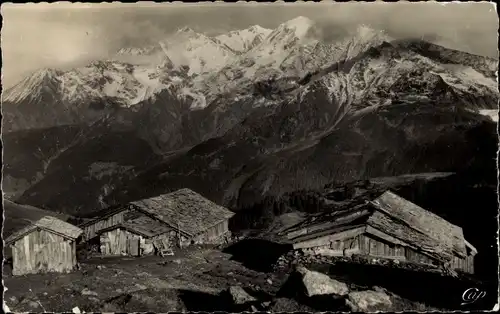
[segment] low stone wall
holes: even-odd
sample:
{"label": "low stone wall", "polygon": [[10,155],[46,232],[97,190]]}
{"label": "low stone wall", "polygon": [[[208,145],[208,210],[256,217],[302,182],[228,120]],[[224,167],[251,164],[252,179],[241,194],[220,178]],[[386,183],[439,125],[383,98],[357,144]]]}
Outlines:
{"label": "low stone wall", "polygon": [[387,259],[355,254],[348,256],[315,255],[301,251],[303,250],[294,250],[280,257],[273,267],[276,270],[292,269],[295,265],[328,264],[333,265],[339,263],[347,263],[384,266],[392,268],[396,268],[415,271],[422,271],[436,273],[442,273],[441,269],[435,266],[427,265],[422,265],[406,261],[402,261],[395,259]]}

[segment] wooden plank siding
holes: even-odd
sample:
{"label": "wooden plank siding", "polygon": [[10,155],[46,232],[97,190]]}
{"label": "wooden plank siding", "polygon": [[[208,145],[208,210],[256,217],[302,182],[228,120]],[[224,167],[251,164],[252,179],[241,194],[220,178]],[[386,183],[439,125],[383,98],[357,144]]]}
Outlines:
{"label": "wooden plank siding", "polygon": [[360,247],[359,242],[360,235],[351,237],[332,241],[327,244],[315,247],[311,247],[304,249],[304,252],[308,254],[317,254],[331,256],[349,256],[353,254],[356,254],[360,252]]}
{"label": "wooden plank siding", "polygon": [[118,255],[139,256],[139,249],[142,236],[135,234],[123,229],[118,228],[105,232],[100,235],[101,249],[101,253],[104,255]]}
{"label": "wooden plank siding", "polygon": [[103,229],[111,227],[120,223],[124,222],[124,218],[127,213],[128,215],[130,210],[124,208],[124,210],[116,213],[112,215],[101,220],[96,221],[93,223],[83,226],[84,234],[86,240],[90,240],[97,236],[97,232]]}
{"label": "wooden plank siding", "polygon": [[470,273],[474,273],[474,255],[470,255],[463,259],[455,256],[454,256],[452,260],[451,265],[453,269],[459,269],[465,272]]}
{"label": "wooden plank siding", "polygon": [[[395,259],[407,261],[427,265],[437,265],[436,260],[409,247],[391,243],[370,234],[365,233],[349,238],[342,238],[338,240],[333,237],[322,237],[317,241],[315,246],[309,245],[301,247],[305,254],[314,254],[333,256],[349,256],[356,253],[374,257],[374,258]],[[452,262],[452,268],[461,270],[470,273],[474,273],[474,256],[470,255],[463,259],[454,255]]]}
{"label": "wooden plank siding", "polygon": [[332,241],[335,241],[352,238],[360,234],[364,233],[366,227],[359,227],[357,228],[349,229],[344,231],[332,234],[327,234],[327,235],[312,239],[299,242],[293,244],[294,249],[302,249],[323,246],[329,246]]}
{"label": "wooden plank siding", "polygon": [[387,242],[380,239],[377,239],[373,236],[364,234],[359,236],[359,242],[360,250],[361,254],[370,255],[376,257],[388,258],[393,259],[405,259],[405,249],[404,247]]}
{"label": "wooden plank siding", "polygon": [[196,243],[197,244],[219,244],[220,241],[224,234],[228,233],[228,220],[224,220],[214,226],[209,228],[206,230],[201,234],[194,237],[193,236],[192,242]]}
{"label": "wooden plank siding", "polygon": [[405,254],[406,260],[413,262],[422,264],[435,265],[436,261],[433,259],[427,256],[412,249],[407,247],[406,249],[405,247]]}
{"label": "wooden plank siding", "polygon": [[49,232],[45,230],[37,229],[11,244],[13,260],[13,275],[18,275],[51,272],[67,272],[73,270],[76,264],[76,254],[74,242],[58,235]]}

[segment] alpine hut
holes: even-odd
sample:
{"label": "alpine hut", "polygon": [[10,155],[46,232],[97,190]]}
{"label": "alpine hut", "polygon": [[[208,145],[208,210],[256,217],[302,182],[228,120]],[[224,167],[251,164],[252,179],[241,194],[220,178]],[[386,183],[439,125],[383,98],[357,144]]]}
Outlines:
{"label": "alpine hut", "polygon": [[49,212],[30,206],[17,204],[4,199],[4,212],[5,216],[4,229],[5,247],[12,249],[5,252],[7,257],[12,257],[12,275],[19,275],[49,272],[68,272],[74,269],[77,264],[75,242],[77,238],[84,232],[79,228],[55,217]]}
{"label": "alpine hut", "polygon": [[390,191],[387,191],[374,200],[358,206],[354,208],[315,218],[297,225],[287,230],[286,237],[296,250],[300,249],[312,254],[339,256],[348,256],[356,254],[379,258],[396,259],[415,263],[448,267],[470,273],[474,273],[474,257],[478,251],[469,242],[465,240],[462,228],[452,224],[440,217],[416,205]]}
{"label": "alpine hut", "polygon": [[98,240],[100,251],[103,255],[128,255],[135,256],[157,252],[171,251],[175,247],[182,247],[192,244],[214,244],[221,243],[229,235],[228,220],[235,214],[225,208],[214,203],[195,192],[189,189],[181,189],[174,192],[136,201],[111,208],[99,217],[80,226],[84,231],[84,235],[87,241],[94,241]]}

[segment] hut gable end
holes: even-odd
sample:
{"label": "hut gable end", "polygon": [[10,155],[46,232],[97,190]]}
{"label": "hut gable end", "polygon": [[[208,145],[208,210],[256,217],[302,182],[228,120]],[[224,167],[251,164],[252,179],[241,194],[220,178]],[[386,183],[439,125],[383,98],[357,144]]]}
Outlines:
{"label": "hut gable end", "polygon": [[41,227],[33,225],[28,232],[21,234],[17,237],[11,239],[10,246],[12,250],[13,272],[13,276],[49,272],[67,272],[73,270],[76,264],[76,254],[74,238],[69,237],[65,234]]}
{"label": "hut gable end", "polygon": [[373,226],[399,239],[413,244],[429,252],[440,255],[446,259],[450,259],[452,255],[457,255],[461,257],[465,257],[466,253],[464,236],[461,228],[450,223],[444,219],[402,198],[390,191],[387,191],[370,203],[377,211],[368,219],[368,224]]}
{"label": "hut gable end", "polygon": [[125,215],[134,210],[128,206],[121,206],[119,207],[111,208],[103,213],[100,217],[94,219],[79,226],[84,229],[85,236],[87,240],[93,239],[97,234],[100,230],[114,226],[124,222],[125,218],[124,219]]}
{"label": "hut gable end", "polygon": [[15,232],[8,237],[5,241],[7,245],[12,243],[32,232],[36,230],[44,230],[49,232],[53,234],[69,240],[73,240],[77,238],[82,234],[83,230],[77,227],[66,222],[60,220],[54,217],[46,216],[38,220],[33,222],[29,225]]}

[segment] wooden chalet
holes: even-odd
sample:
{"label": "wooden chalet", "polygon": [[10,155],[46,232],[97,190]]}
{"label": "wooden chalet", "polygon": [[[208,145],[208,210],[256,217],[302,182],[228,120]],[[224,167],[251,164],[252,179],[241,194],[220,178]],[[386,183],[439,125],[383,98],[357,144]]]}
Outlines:
{"label": "wooden chalet", "polygon": [[213,244],[220,243],[229,232],[228,227],[228,220],[235,214],[229,210],[210,201],[194,191],[187,189],[182,189],[174,192],[142,200],[136,201],[110,209],[99,217],[80,226],[84,231],[85,238],[89,241],[99,240],[101,253],[105,255],[128,255],[135,256],[168,250],[180,246],[186,246],[192,244]]}
{"label": "wooden chalet", "polygon": [[[5,200],[4,205],[5,220],[4,227],[5,247],[11,249],[11,253],[5,255],[12,258],[13,275],[20,275],[49,272],[68,272],[74,269],[77,264],[75,242],[77,238],[84,232],[79,228],[55,217],[47,215],[40,216],[45,211],[29,206],[21,205]],[[19,213],[27,214],[25,218],[19,217]]]}
{"label": "wooden chalet", "polygon": [[353,254],[367,255],[379,258],[395,259],[430,265],[445,265],[453,269],[458,269],[470,273],[474,273],[474,257],[477,251],[464,237],[462,228],[458,227],[387,190],[378,198],[352,209],[338,212],[328,215],[318,216],[286,230],[286,238],[292,244],[294,249],[300,249],[312,254],[349,256]]}

